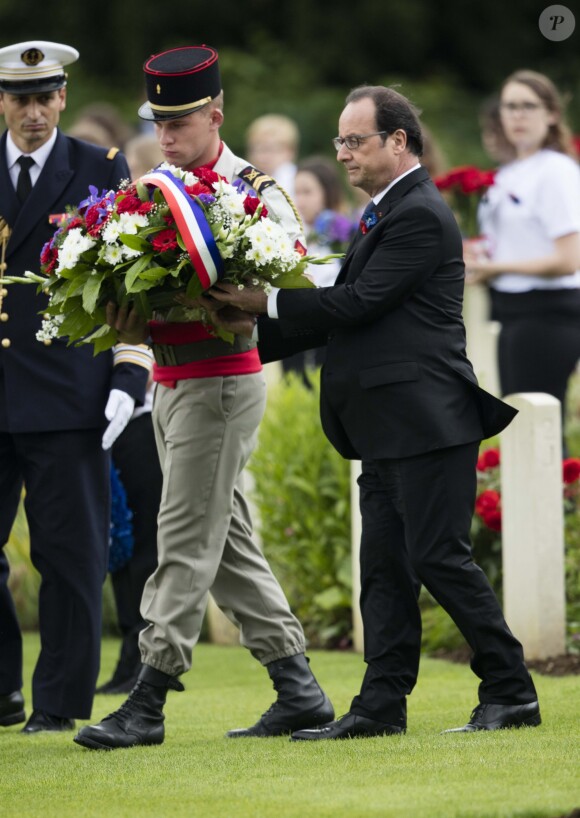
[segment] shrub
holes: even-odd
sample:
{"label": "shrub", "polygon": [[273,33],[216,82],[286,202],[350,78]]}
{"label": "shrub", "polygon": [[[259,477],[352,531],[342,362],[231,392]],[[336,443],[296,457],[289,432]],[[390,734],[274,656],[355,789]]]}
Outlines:
{"label": "shrub", "polygon": [[335,646],[348,644],[352,628],[352,600],[350,505],[350,465],[331,446],[321,429],[319,414],[319,372],[311,372],[312,389],[305,387],[301,377],[292,373],[269,389],[267,411],[260,427],[259,441],[249,467],[255,482],[253,497],[257,510],[264,551],[288,596],[291,606],[303,625],[312,646]]}
{"label": "shrub", "polygon": [[[477,468],[478,485],[477,496],[471,530],[474,559],[485,572],[500,601],[502,597],[501,483],[500,472],[500,453],[496,441],[485,441],[481,450]],[[565,458],[562,467],[564,520],[567,647],[569,652],[580,652],[580,459],[575,457]],[[422,605],[424,612],[424,646],[428,651],[458,647],[464,641],[446,613],[439,608],[429,595],[422,595]]]}

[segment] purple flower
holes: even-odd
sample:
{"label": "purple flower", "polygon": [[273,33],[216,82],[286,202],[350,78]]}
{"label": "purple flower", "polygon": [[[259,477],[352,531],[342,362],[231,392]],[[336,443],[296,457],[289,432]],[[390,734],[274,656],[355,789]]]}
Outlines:
{"label": "purple flower", "polygon": [[207,206],[212,204],[216,201],[216,197],[214,195],[206,193],[202,193],[197,197],[202,203],[203,204]]}
{"label": "purple flower", "polygon": [[115,191],[111,191],[103,190],[99,195],[98,190],[94,185],[89,185],[89,191],[90,195],[77,206],[80,213],[92,206],[102,204],[98,209],[101,219],[105,217],[109,209],[112,208],[115,198]]}

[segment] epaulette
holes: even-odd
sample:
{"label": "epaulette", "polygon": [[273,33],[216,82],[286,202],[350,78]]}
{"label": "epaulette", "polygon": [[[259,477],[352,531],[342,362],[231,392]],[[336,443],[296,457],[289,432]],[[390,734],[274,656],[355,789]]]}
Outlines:
{"label": "epaulette", "polygon": [[271,186],[276,184],[274,179],[261,171],[250,165],[247,165],[238,175],[257,192],[259,193]]}
{"label": "epaulette", "polygon": [[117,147],[111,147],[108,152],[106,156],[106,160],[110,160],[114,159],[117,154],[118,154],[120,149]]}

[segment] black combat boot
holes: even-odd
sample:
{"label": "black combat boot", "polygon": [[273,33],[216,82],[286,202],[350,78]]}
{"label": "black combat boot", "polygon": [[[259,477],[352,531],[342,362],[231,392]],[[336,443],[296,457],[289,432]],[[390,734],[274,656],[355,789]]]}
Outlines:
{"label": "black combat boot", "polygon": [[83,727],[74,738],[75,742],[90,749],[106,750],[164,743],[164,718],[163,709],[169,689],[183,691],[184,687],[176,678],[147,665],[143,665],[137,681],[129,696],[119,709],[105,718],[97,725]]}
{"label": "black combat boot", "polygon": [[334,710],[330,701],[319,685],[309,667],[309,661],[303,653],[274,661],[266,666],[278,696],[276,701],[270,707],[252,727],[232,730],[227,733],[227,737],[267,737],[284,735],[300,729],[326,724],[334,719]]}

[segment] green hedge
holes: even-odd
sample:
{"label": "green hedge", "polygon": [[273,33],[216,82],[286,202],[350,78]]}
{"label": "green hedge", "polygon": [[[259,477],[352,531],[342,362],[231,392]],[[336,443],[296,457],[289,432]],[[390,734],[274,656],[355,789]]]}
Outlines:
{"label": "green hedge", "polygon": [[253,498],[257,508],[263,548],[313,646],[344,645],[350,637],[352,626],[352,592],[350,518],[350,467],[329,444],[321,429],[319,417],[319,379],[317,371],[311,374],[312,389],[305,388],[301,378],[292,373],[269,390],[267,411],[260,427],[259,442],[249,466],[255,482]]}
{"label": "green hedge", "polygon": [[[249,465],[254,484],[252,491],[263,548],[305,630],[311,645],[318,647],[347,647],[352,635],[351,521],[350,508],[350,463],[342,459],[331,446],[321,430],[319,414],[319,376],[314,371],[311,375],[312,389],[305,388],[301,378],[292,374],[269,387],[267,410],[260,427],[259,442]],[[11,568],[10,583],[22,627],[31,630],[37,628],[39,576],[30,563],[27,524],[21,507],[7,547]],[[580,508],[574,508],[565,514],[566,576],[568,646],[570,651],[580,651]],[[464,643],[463,638],[447,614],[423,591],[420,600],[423,616],[423,648],[426,652],[461,647]],[[485,527],[475,515],[472,530],[475,558],[485,571],[497,593],[501,598],[501,535]],[[110,584],[108,580],[104,589],[104,632],[117,633],[115,611]],[[571,436],[570,448],[573,452],[580,451],[580,432],[577,440]],[[482,448],[498,444],[486,440]]]}

